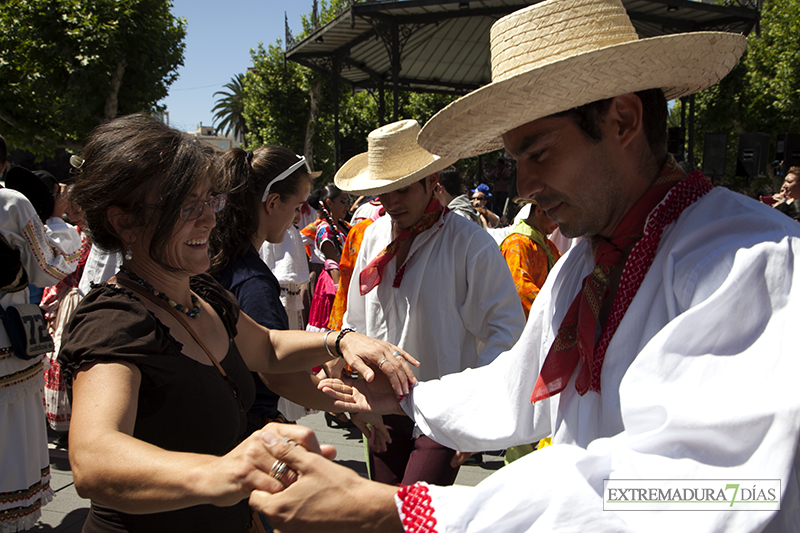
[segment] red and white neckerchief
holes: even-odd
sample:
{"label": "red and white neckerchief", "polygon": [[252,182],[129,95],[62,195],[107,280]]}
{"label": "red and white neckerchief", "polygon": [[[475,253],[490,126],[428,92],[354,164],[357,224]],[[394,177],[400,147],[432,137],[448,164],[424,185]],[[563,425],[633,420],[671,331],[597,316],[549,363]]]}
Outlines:
{"label": "red and white neckerchief", "polygon": [[413,485],[405,486],[401,487],[396,496],[396,501],[399,511],[401,522],[406,533],[437,533],[436,527],[437,521],[434,516],[434,510],[432,506],[427,484],[421,482]]}
{"label": "red and white neckerchief", "polygon": [[[365,295],[381,282],[383,272],[386,266],[397,254],[402,242],[433,227],[447,209],[442,207],[437,198],[433,196],[419,221],[409,228],[403,229],[395,239],[371,261],[365,266],[359,276],[359,287],[361,295]],[[398,269],[393,282],[393,287],[399,287],[405,271],[405,264]]]}
{"label": "red and white neckerchief", "polygon": [[[568,310],[543,365],[531,396],[532,403],[563,391],[577,366],[578,370],[575,386],[579,394],[583,395],[590,390],[600,393],[600,375],[607,347],[651,265],[665,227],[676,220],[685,209],[711,190],[713,186],[697,171],[686,176],[670,157],[654,184],[620,224],[624,235],[616,243],[617,230],[609,241],[593,238],[594,269],[584,280],[582,288]],[[608,276],[621,255],[622,243],[631,239],[636,240],[624,267],[611,312],[596,343],[595,334],[599,312],[609,288]],[[635,230],[640,218],[645,219],[644,228],[638,235]],[[646,207],[645,218],[640,212]],[[674,183],[676,177],[681,181]]]}

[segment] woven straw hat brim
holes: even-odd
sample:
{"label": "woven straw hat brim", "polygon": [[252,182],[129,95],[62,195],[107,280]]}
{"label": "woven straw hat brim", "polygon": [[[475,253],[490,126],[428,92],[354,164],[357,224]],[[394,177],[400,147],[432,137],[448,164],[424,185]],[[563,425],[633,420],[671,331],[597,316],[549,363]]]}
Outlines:
{"label": "woven straw hat brim", "polygon": [[579,54],[526,71],[504,80],[491,83],[460,98],[437,113],[423,128],[418,137],[419,144],[428,151],[445,157],[466,158],[503,148],[501,135],[515,128],[541,118],[599,100],[648,89],[662,88],[668,100],[691,94],[715,84],[732,70],[747,45],[743,35],[721,32],[697,32],[685,34],[675,34],[627,42]]}
{"label": "woven straw hat brim", "polygon": [[369,168],[368,152],[356,155],[346,162],[335,175],[334,182],[341,190],[360,195],[378,195],[406,187],[436,172],[440,171],[456,162],[458,158],[442,158],[431,155],[431,159],[416,171],[400,177],[390,177],[371,175]]}

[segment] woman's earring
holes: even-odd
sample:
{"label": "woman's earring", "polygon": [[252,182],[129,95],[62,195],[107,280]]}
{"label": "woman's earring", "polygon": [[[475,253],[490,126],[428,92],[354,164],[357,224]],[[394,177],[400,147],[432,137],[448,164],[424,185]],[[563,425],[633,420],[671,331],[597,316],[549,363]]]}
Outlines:
{"label": "woman's earring", "polygon": [[124,259],[128,261],[130,261],[131,260],[133,256],[132,252],[131,245],[129,244],[126,251],[124,255]]}

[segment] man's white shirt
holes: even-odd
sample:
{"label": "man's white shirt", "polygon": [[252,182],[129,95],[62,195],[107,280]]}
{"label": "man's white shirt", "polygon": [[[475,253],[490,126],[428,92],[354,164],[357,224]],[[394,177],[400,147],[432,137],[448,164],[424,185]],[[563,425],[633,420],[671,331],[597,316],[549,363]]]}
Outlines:
{"label": "man's white shirt", "polygon": [[[800,531],[797,443],[800,426],[800,355],[795,335],[800,317],[800,224],[744,196],[717,187],[685,211],[676,222],[665,228],[654,262],[607,349],[602,371],[601,392],[579,396],[574,387],[575,374],[564,392],[531,406],[530,394],[563,317],[593,265],[589,243],[582,240],[556,265],[533,305],[528,323],[519,343],[488,366],[417,385],[402,405],[424,432],[443,445],[464,451],[506,448],[552,435],[554,445],[532,453],[491,476],[477,487],[431,487],[438,532],[593,531],[761,531]],[[612,512],[602,510],[603,479],[726,479],[781,479],[783,492],[781,511],[697,512]]]}

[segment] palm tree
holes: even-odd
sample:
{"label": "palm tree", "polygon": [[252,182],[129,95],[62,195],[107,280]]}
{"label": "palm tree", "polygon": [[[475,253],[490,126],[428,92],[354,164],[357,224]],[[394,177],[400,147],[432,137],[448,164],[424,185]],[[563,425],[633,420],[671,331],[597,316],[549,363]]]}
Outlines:
{"label": "palm tree", "polygon": [[218,99],[211,112],[216,112],[213,118],[213,123],[220,122],[215,128],[215,132],[219,133],[224,130],[224,134],[228,134],[233,130],[234,139],[243,140],[247,130],[243,113],[244,111],[244,81],[245,75],[240,73],[235,76],[230,82],[223,86],[231,92],[218,91],[214,93],[214,97],[221,94],[222,98]]}

